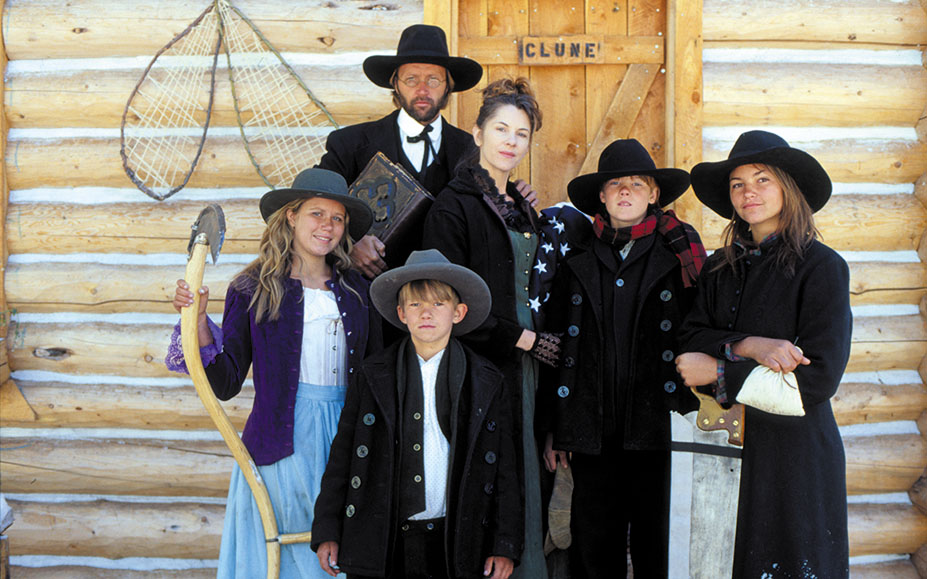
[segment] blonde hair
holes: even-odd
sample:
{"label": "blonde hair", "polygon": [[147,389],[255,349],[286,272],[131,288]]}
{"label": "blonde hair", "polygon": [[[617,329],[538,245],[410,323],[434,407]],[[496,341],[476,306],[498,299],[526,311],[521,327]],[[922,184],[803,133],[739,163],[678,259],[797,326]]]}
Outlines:
{"label": "blonde hair", "polygon": [[[781,241],[781,247],[776,256],[776,263],[788,276],[792,276],[805,251],[820,234],[814,223],[813,213],[804,195],[793,178],[784,170],[778,167],[761,163],[752,164],[767,171],[780,186],[783,194],[783,202],[776,231]],[[720,262],[718,268],[728,264],[733,267],[738,258],[734,248],[735,242],[748,247],[755,245],[748,224],[734,211],[732,218],[722,233],[723,251],[724,260]]]}
{"label": "blonde hair", "polygon": [[[288,219],[288,212],[298,212],[301,206],[307,198],[295,200],[285,205],[270,216],[260,241],[257,258],[245,267],[232,282],[234,288],[241,291],[253,290],[249,308],[254,308],[256,323],[266,319],[272,321],[279,319],[280,309],[285,291],[285,284],[289,277],[295,260],[300,259],[293,250],[294,233]],[[344,233],[341,240],[326,258],[337,273],[342,274],[351,267],[350,252],[353,244],[348,233],[349,217],[346,213]],[[343,276],[339,276],[343,287],[359,297],[356,291],[344,282]]]}
{"label": "blonde hair", "polygon": [[540,129],[542,125],[542,114],[529,81],[522,76],[514,80],[509,78],[499,79],[488,84],[482,91],[482,103],[475,124],[482,129],[487,121],[500,106],[511,105],[523,111],[529,118],[532,134]]}
{"label": "blonde hair", "polygon": [[422,279],[409,282],[403,285],[398,292],[398,305],[403,306],[410,301],[432,299],[440,301],[451,302],[454,307],[461,302],[460,297],[456,290],[449,284],[438,280],[428,279]]}

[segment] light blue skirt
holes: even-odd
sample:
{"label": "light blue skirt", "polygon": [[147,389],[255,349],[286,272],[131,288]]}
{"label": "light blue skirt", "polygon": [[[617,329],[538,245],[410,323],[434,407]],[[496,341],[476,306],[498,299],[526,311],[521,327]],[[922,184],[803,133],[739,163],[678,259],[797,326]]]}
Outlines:
{"label": "light blue skirt", "polygon": [[[344,402],[346,386],[322,386],[300,383],[294,413],[294,454],[272,464],[258,467],[271,499],[280,533],[297,533],[311,531],[314,503],[320,491],[320,484]],[[217,578],[262,579],[266,577],[267,557],[263,528],[257,506],[245,478],[236,463],[231,478],[221,544]],[[322,571],[316,555],[307,543],[281,545],[280,579],[299,578],[330,579],[329,575]]]}

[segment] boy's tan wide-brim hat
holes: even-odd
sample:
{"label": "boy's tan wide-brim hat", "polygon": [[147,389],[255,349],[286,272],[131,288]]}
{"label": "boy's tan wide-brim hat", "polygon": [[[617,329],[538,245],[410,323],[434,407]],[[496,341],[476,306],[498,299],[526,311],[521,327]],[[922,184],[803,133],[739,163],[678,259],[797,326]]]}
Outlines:
{"label": "boy's tan wide-brim hat", "polygon": [[468,312],[462,321],[454,325],[452,335],[460,335],[465,334],[481,325],[490,312],[492,300],[489,288],[481,277],[465,267],[452,263],[439,251],[435,249],[412,252],[403,266],[387,271],[375,278],[370,287],[370,297],[378,312],[389,322],[400,329],[407,330],[407,326],[399,320],[397,309],[399,291],[407,283],[418,280],[434,280],[443,282],[453,287],[468,308]]}

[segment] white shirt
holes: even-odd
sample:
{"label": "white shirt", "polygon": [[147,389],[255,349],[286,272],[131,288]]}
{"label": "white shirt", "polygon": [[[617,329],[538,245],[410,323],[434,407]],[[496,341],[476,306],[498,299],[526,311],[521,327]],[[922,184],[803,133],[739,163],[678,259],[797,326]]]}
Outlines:
{"label": "white shirt", "polygon": [[310,384],[339,386],[347,384],[345,375],[346,359],[346,344],[342,320],[332,291],[303,287],[304,316],[299,381]]}
{"label": "white shirt", "polygon": [[425,496],[425,510],[410,517],[410,519],[427,519],[444,517],[446,512],[447,475],[449,456],[449,444],[439,425],[436,406],[435,387],[439,365],[446,349],[434,355],[427,362],[417,355],[422,378],[424,408],[423,415],[423,453]]}
{"label": "white shirt", "polygon": [[[424,140],[413,143],[408,142],[407,137],[414,137],[420,135],[424,127],[403,109],[400,108],[397,120],[403,151],[416,171],[420,170],[426,145]],[[443,124],[441,114],[431,123],[432,129],[429,136],[435,152],[439,151],[441,145]],[[433,156],[430,152],[426,165],[430,166],[434,160]]]}

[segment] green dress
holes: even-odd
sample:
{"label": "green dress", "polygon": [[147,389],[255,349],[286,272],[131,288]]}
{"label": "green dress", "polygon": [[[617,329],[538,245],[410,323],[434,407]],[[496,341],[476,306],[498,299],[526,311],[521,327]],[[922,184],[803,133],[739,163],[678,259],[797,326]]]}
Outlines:
{"label": "green dress", "polygon": [[[547,570],[543,549],[540,479],[540,464],[537,446],[534,435],[535,394],[537,387],[537,361],[527,353],[521,353],[522,383],[522,440],[524,460],[525,498],[525,546],[520,563],[511,577],[515,579],[547,579]],[[530,233],[523,233],[507,229],[512,244],[515,268],[514,275],[517,320],[520,326],[529,330],[534,330],[529,300],[529,281],[538,245],[538,235]]]}

